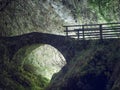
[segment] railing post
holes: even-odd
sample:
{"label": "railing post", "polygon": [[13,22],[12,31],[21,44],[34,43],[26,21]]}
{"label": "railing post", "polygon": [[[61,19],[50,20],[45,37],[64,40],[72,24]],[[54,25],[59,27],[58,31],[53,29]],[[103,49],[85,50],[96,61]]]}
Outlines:
{"label": "railing post", "polygon": [[79,35],[80,37],[79,32],[79,28],[77,31],[78,39],[79,41]]}
{"label": "railing post", "polygon": [[66,25],[66,35],[68,38],[68,27]]}
{"label": "railing post", "polygon": [[84,31],[84,25],[82,25],[82,32],[83,40],[85,40]]}
{"label": "railing post", "polygon": [[100,40],[103,41],[103,36],[102,33],[103,35],[102,30],[102,24],[99,25],[100,35]]}

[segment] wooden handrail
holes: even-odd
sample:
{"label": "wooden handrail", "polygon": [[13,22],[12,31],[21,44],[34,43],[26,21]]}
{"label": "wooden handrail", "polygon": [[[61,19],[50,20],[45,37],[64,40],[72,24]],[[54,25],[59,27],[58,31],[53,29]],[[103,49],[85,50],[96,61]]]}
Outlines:
{"label": "wooden handrail", "polygon": [[116,22],[112,23],[105,23],[93,24],[89,24],[77,25],[66,25],[62,27],[70,27],[83,26],[94,26],[101,25],[105,25],[116,24],[120,24],[120,22],[114,23]]}
{"label": "wooden handrail", "polygon": [[[105,35],[109,35],[110,38],[114,37],[118,37],[118,35],[120,39],[120,23],[105,23],[101,24],[92,24],[78,25],[74,25],[64,26],[66,28],[65,33],[66,31],[66,36],[68,37],[72,37],[71,36],[77,37],[78,41],[80,39],[86,40],[85,39],[89,37],[92,38],[90,37],[94,38],[92,37],[97,36],[98,39],[98,35],[100,40],[106,39],[103,37],[109,37]],[[72,27],[70,31],[69,28],[71,27]],[[76,33],[74,34],[70,35],[72,34],[70,33]],[[77,26],[77,30],[76,28]],[[79,29],[78,27],[79,26]]]}

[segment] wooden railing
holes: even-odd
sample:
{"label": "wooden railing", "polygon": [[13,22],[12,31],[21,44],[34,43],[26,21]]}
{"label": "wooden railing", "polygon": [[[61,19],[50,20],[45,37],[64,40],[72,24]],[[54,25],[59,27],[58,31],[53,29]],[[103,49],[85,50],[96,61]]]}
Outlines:
{"label": "wooden railing", "polygon": [[66,28],[65,33],[66,31],[66,36],[68,37],[75,38],[79,40],[83,40],[98,39],[102,40],[105,39],[116,38],[120,38],[120,23],[104,23],[102,24],[91,24],[81,25],[77,25],[63,26]]}

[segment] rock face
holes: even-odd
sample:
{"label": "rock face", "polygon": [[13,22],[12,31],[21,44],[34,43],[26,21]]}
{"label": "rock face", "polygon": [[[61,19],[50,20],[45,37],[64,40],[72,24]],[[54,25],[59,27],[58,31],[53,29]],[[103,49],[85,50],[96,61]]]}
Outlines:
{"label": "rock face", "polygon": [[87,44],[86,47],[88,48],[81,50],[81,52],[77,54],[75,59],[69,62],[69,64],[65,65],[63,69],[53,77],[50,83],[50,85],[47,90],[84,90],[119,90],[120,88],[120,75],[119,71],[120,67],[119,68],[120,54],[119,56],[120,50],[120,40],[113,40],[112,43],[108,40],[109,41],[105,41],[104,44],[92,43],[92,47],[90,44]]}
{"label": "rock face", "polygon": [[1,4],[0,9],[0,18],[1,16],[0,23],[0,36],[11,36],[20,35],[26,33],[33,32],[44,32],[56,34],[64,34],[64,29],[62,26],[65,24],[80,24],[99,23],[108,22],[119,21],[119,17],[120,11],[119,13],[120,4],[119,0],[113,0],[115,1],[109,0],[103,1],[105,0],[1,0],[0,3]]}
{"label": "rock face", "polygon": [[0,1],[2,5],[0,9],[1,9],[0,16],[1,17],[0,24],[0,32],[1,36],[11,36],[18,35],[31,32],[44,32],[57,34],[61,34],[65,33],[62,31],[64,30],[62,26],[63,25],[65,20],[67,21],[65,22],[71,22],[72,18],[73,18],[71,14],[70,15],[70,10],[68,9],[59,2],[51,0],[20,0],[22,1],[16,0],[9,0],[11,1],[5,0],[1,0],[3,1]]}

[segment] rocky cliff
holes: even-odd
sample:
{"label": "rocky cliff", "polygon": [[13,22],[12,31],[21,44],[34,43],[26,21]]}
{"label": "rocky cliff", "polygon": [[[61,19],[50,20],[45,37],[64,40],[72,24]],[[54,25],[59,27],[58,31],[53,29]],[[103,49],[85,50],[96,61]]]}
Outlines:
{"label": "rocky cliff", "polygon": [[91,43],[87,43],[84,48],[85,49],[81,49],[80,52],[77,53],[75,58],[65,65],[61,71],[55,75],[53,77],[47,90],[119,90],[120,88],[120,72],[119,74],[120,66],[119,68],[120,57],[119,52],[120,54],[120,40],[106,40],[105,42],[101,44],[97,42]]}
{"label": "rocky cliff", "polygon": [[0,18],[1,16],[0,23],[0,36],[9,36],[20,35],[26,33],[33,32],[44,32],[56,34],[64,34],[64,29],[62,26],[62,25],[69,24],[85,24],[94,23],[113,22],[119,21],[119,17],[120,13],[119,11],[120,7],[119,0],[113,0],[115,1],[109,0],[19,0],[1,0],[0,3],[1,4],[0,9]]}

